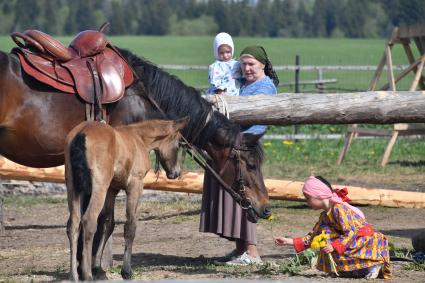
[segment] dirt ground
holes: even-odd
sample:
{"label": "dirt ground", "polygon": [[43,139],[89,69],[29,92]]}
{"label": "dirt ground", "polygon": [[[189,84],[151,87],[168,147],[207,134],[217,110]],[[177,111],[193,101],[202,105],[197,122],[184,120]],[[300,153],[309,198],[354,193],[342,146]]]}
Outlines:
{"label": "dirt ground", "polygon": [[[133,251],[133,267],[136,279],[150,280],[163,279],[238,278],[261,279],[285,279],[291,275],[271,267],[265,268],[233,268],[213,265],[210,260],[229,252],[233,247],[232,243],[211,234],[198,233],[200,196],[196,195],[165,193],[148,193],[142,202],[139,214],[138,230]],[[20,197],[10,200],[6,199],[5,210],[6,231],[0,237],[0,282],[31,281],[55,281],[68,279],[69,263],[68,241],[65,232],[65,225],[68,214],[64,195],[53,201],[49,198],[41,201],[34,201],[34,197]],[[309,209],[302,203],[278,201],[273,201],[273,211],[276,218],[274,222],[262,221],[258,224],[259,249],[264,261],[278,264],[293,256],[293,250],[289,248],[275,248],[271,235],[301,236],[310,230],[319,214]],[[368,206],[362,208],[373,227],[384,233],[397,248],[411,249],[410,236],[425,227],[425,209],[399,209]],[[109,279],[121,279],[119,274],[124,246],[123,236],[124,200],[117,201],[116,219],[118,223],[114,233],[113,251],[114,266],[106,273]],[[417,271],[408,262],[394,262],[392,266],[394,274],[393,282],[425,282],[425,270]],[[310,279],[314,281],[348,282],[350,279],[333,279],[306,266],[292,279]]]}

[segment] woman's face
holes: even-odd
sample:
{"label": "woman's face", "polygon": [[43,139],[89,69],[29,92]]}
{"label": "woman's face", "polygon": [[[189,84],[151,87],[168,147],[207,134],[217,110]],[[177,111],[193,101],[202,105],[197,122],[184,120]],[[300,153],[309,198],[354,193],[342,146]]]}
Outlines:
{"label": "woman's face", "polygon": [[243,76],[248,84],[256,81],[263,78],[265,76],[264,67],[266,66],[252,56],[242,56],[240,59],[241,68],[242,70]]}

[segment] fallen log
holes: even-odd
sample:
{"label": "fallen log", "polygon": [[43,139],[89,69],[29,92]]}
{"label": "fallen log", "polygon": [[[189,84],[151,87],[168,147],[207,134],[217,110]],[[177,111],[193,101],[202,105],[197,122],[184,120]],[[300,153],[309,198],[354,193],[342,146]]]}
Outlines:
{"label": "fallen log", "polygon": [[[369,92],[315,94],[309,93],[282,93],[275,96],[266,95],[244,96],[224,96],[228,106],[227,109],[230,115],[230,119],[242,125],[256,124],[273,125],[318,124],[349,124],[364,123],[379,124],[402,123],[412,123],[425,122],[425,91],[371,91]],[[207,96],[206,99],[212,102],[216,100],[215,96]]]}
{"label": "fallen log", "polygon": [[[425,208],[425,193],[392,190],[380,189],[375,189],[347,186],[353,203],[365,205],[377,205],[391,207]],[[35,181],[54,182],[64,183],[64,166],[49,168],[31,168],[20,165],[1,157],[0,162],[0,178]],[[182,178],[175,180],[169,180],[163,173],[157,178],[154,173],[149,172],[144,180],[144,185],[145,189],[175,192],[198,193],[202,193],[203,173],[190,172],[183,174]],[[266,179],[265,183],[271,199],[298,201],[305,201],[301,191],[304,182],[284,180]],[[335,187],[344,187],[337,185]]]}

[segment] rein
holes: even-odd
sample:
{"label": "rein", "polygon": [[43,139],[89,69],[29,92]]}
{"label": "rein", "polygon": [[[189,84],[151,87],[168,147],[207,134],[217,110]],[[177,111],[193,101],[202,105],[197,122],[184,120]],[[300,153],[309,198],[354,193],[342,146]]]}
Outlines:
{"label": "rein", "polygon": [[[240,153],[241,149],[240,145],[232,146],[232,153],[228,157],[225,164],[218,174],[208,163],[205,159],[204,155],[201,150],[194,146],[182,135],[186,151],[191,155],[192,159],[200,165],[204,170],[208,170],[220,184],[232,197],[237,203],[239,203],[242,209],[245,210],[252,208],[252,204],[250,200],[246,197],[246,187],[243,180],[241,168],[240,163]],[[231,159],[235,160],[236,167],[236,176],[235,178],[237,186],[236,187],[230,186],[223,180],[221,176],[227,167]],[[240,144],[240,135],[238,135],[237,144]]]}
{"label": "rein", "polygon": [[[210,166],[206,160],[205,154],[198,148],[192,144],[182,135],[181,136],[186,152],[190,154],[193,160],[201,166],[204,170],[208,170],[220,184],[232,197],[240,205],[243,210],[247,210],[252,208],[252,202],[246,196],[246,187],[242,176],[242,172],[240,164],[240,150],[249,150],[241,147],[240,142],[241,137],[239,133],[236,140],[236,145],[233,145],[231,150],[232,152],[228,157],[225,164],[219,174]],[[235,160],[236,170],[236,187],[230,186],[225,182],[221,176],[231,159]],[[134,76],[140,84],[144,90],[145,96],[148,100],[161,114],[164,118],[168,118],[166,114],[155,100],[150,95],[139,76],[135,71],[131,64],[127,64],[131,67]],[[128,61],[118,52],[126,62]],[[117,51],[118,51],[115,47],[111,47]]]}

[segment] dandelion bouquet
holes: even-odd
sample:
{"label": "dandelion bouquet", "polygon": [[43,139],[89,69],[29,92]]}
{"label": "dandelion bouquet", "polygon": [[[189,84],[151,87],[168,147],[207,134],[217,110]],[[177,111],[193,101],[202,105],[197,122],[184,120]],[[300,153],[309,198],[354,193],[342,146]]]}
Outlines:
{"label": "dandelion bouquet", "polygon": [[[329,238],[329,235],[325,234],[325,231],[322,231],[321,234],[318,235],[314,237],[311,243],[310,247],[311,249],[316,251],[316,252],[322,248],[327,246]],[[334,260],[331,254],[329,252],[328,255],[332,272],[334,272],[338,277],[338,273],[336,269],[336,265]]]}

